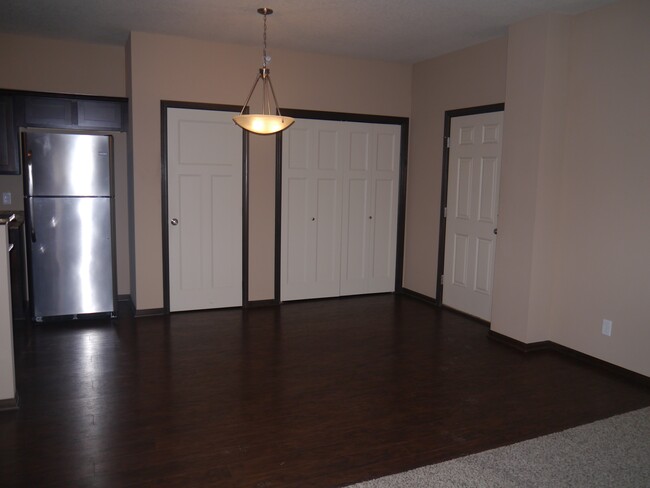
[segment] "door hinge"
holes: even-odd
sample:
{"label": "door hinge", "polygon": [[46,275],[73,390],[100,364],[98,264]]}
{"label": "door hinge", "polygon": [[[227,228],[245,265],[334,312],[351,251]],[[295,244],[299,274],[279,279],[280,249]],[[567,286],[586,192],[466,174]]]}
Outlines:
{"label": "door hinge", "polygon": [[444,285],[444,275],[441,275],[440,282],[441,285]]}
{"label": "door hinge", "polygon": [[447,207],[444,207],[444,218],[447,218]]}
{"label": "door hinge", "polygon": [[450,148],[450,136],[449,138],[448,136],[444,138],[444,143],[446,147],[446,148]]}

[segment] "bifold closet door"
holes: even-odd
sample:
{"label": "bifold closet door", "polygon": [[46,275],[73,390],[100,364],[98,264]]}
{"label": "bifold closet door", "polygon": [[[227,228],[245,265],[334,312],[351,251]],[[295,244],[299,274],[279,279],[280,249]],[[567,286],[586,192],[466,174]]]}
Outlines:
{"label": "bifold closet door", "polygon": [[346,160],[343,182],[342,249],[340,287],[340,295],[348,295],[394,291],[395,272],[399,169],[400,127],[392,125],[353,123],[348,126],[349,156]]}
{"label": "bifold closet door", "polygon": [[300,119],[292,128],[283,135],[283,183],[282,206],[282,276],[281,298],[285,300],[331,297],[339,294],[340,249],[342,160],[345,150],[341,135],[337,129],[337,123],[321,121],[316,125]]}
{"label": "bifold closet door", "polygon": [[391,125],[299,119],[283,136],[283,164],[281,278],[281,300],[289,300],[394,291],[399,163],[400,127]]}

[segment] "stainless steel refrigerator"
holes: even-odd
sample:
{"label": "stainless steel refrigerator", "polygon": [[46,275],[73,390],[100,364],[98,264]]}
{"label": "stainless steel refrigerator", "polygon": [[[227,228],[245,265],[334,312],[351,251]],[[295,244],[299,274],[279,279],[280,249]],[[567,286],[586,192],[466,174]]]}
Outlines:
{"label": "stainless steel refrigerator", "polygon": [[22,142],[30,300],[31,316],[38,322],[51,318],[73,319],[103,315],[114,317],[116,313],[116,291],[115,268],[112,137],[103,135],[33,132],[24,132]]}

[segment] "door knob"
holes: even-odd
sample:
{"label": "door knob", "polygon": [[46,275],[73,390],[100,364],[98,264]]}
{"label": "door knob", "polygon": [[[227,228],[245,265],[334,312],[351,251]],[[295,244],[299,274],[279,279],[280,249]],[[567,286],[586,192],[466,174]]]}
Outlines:
{"label": "door knob", "polygon": [[171,224],[175,226],[178,225],[178,219],[176,218],[172,218],[171,220]]}
{"label": "door knob", "polygon": [[497,235],[498,231],[497,233],[497,228],[494,228],[493,231],[494,235]]}

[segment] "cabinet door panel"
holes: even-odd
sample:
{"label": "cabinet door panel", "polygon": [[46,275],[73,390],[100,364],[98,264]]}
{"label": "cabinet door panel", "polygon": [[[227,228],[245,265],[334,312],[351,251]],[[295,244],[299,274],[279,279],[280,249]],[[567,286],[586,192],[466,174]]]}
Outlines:
{"label": "cabinet door panel", "polygon": [[79,127],[96,129],[115,130],[120,130],[122,126],[122,114],[121,103],[108,101],[80,100],[78,103],[78,123]]}
{"label": "cabinet door panel", "polygon": [[68,128],[74,127],[75,121],[75,102],[69,99],[61,98],[37,97],[27,97],[25,100],[25,121],[28,126],[37,127],[45,127]]}
{"label": "cabinet door panel", "polygon": [[17,138],[14,126],[13,107],[12,97],[8,96],[0,96],[0,174],[19,174],[20,168],[17,147]]}

